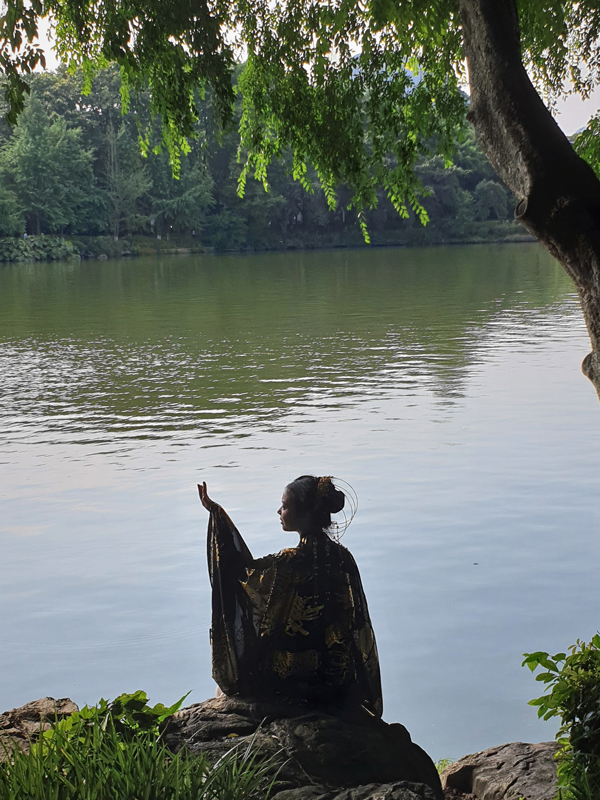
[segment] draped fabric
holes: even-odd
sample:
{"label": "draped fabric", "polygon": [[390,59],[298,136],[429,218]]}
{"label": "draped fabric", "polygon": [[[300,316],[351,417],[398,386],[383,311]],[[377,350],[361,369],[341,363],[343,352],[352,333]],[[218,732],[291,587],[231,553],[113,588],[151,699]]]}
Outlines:
{"label": "draped fabric", "polygon": [[284,701],[315,706],[362,705],[378,717],[383,713],[379,665],[375,639],[357,566],[350,552],[323,533],[303,537],[297,547],[255,560],[237,529],[223,509],[215,505],[210,514],[208,534],[208,561],[212,590],[212,622],[211,633],[213,677],[225,694]]}

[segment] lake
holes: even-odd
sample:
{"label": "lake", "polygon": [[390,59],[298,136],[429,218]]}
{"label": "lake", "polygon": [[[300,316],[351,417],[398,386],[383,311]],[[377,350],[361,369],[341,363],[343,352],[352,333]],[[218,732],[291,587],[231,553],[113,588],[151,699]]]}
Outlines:
{"label": "lake", "polygon": [[351,482],[359,497],[359,513],[343,539],[359,564],[378,641],[387,721],[401,721],[434,758],[453,758],[507,741],[550,740],[556,729],[526,704],[543,689],[521,664],[524,651],[562,651],[579,637],[589,640],[599,626],[600,409],[596,392],[579,367],[590,346],[572,283],[560,268],[537,244],[416,249],[373,249],[163,258],[0,266],[0,643],[0,712],[42,696],[69,696],[81,705],[141,688],[156,702],[170,703],[191,689],[190,703],[214,695],[208,638],[210,593],[205,558],[206,513],[198,501],[195,483],[206,479],[211,496],[227,509],[257,556],[295,544],[295,534],[282,533],[276,513],[284,484],[302,473],[332,474]]}

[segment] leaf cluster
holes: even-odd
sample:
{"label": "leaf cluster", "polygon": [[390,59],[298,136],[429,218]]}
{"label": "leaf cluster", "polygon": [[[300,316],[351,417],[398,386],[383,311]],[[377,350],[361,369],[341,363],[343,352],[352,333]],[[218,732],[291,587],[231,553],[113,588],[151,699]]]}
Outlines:
{"label": "leaf cluster", "polygon": [[79,258],[79,252],[73,243],[63,238],[41,235],[39,236],[31,236],[26,239],[7,237],[0,237],[0,262],[50,261],[64,260],[71,258]]}
{"label": "leaf cluster", "polygon": [[8,0],[5,7],[0,2],[0,11],[5,12],[0,15],[0,74],[5,76],[4,98],[8,105],[6,119],[11,124],[15,124],[24,107],[26,97],[30,91],[28,83],[23,76],[31,74],[38,66],[45,67],[45,56],[37,41],[39,20],[45,14],[42,0],[32,0],[28,2],[21,0]]}
{"label": "leaf cluster", "polygon": [[466,100],[459,89],[457,73],[454,68],[460,48],[457,15],[452,3],[431,4],[416,0],[400,4],[377,2],[368,8],[346,0],[333,0],[327,3],[292,0],[283,4],[239,3],[238,21],[249,56],[240,80],[244,108],[240,124],[242,183],[250,170],[266,184],[267,165],[288,147],[294,153],[293,175],[310,191],[306,165],[313,164],[331,209],[335,206],[335,187],[343,181],[354,190],[349,204],[360,212],[377,204],[377,187],[382,186],[397,212],[406,217],[410,206],[425,222],[428,216],[418,198],[422,188],[414,170],[418,158],[432,149],[448,159],[464,124]]}
{"label": "leaf cluster", "polygon": [[[210,86],[214,94],[216,111],[223,126],[231,119],[233,92],[231,79],[233,56],[222,35],[222,28],[226,24],[225,9],[204,0],[187,0],[165,3],[160,0],[133,0],[123,3],[112,0],[99,3],[93,0],[59,0],[48,4],[47,11],[54,20],[58,52],[65,62],[80,63],[86,76],[85,90],[89,91],[96,69],[114,61],[121,69],[123,107],[128,110],[130,91],[138,92],[150,86],[151,114],[162,116],[162,140],[171,155],[174,172],[178,171],[180,153],[190,151],[186,139],[193,136],[197,115],[193,96],[198,87]],[[148,144],[148,131],[144,140]]]}
{"label": "leaf cluster", "polygon": [[548,692],[540,697],[532,700],[529,704],[538,708],[538,716],[546,720],[559,716],[561,724],[556,737],[560,747],[558,754],[558,775],[560,787],[566,787],[576,800],[600,796],[600,634],[596,634],[588,645],[580,639],[569,649],[569,653],[559,653],[552,656],[543,651],[527,654],[523,662],[533,673],[539,666],[544,670],[536,676],[536,680],[546,684]]}
{"label": "leaf cluster", "polygon": [[576,136],[574,144],[575,149],[579,155],[591,165],[598,177],[600,177],[600,115],[595,115],[588,123],[586,129]]}
{"label": "leaf cluster", "polygon": [[105,728],[109,723],[118,735],[127,740],[131,740],[139,733],[144,732],[159,737],[161,724],[180,709],[189,692],[168,708],[159,703],[154,706],[148,705],[148,697],[144,691],[140,690],[133,693],[123,693],[111,702],[102,698],[96,706],[87,706],[60,721],[42,737],[42,744],[45,744],[59,733],[72,739],[86,736],[88,729],[95,727]]}
{"label": "leaf cluster", "polygon": [[571,90],[587,98],[598,83],[600,76],[600,8],[594,0],[517,0],[520,27],[523,60],[529,68],[538,87],[550,102]]}
{"label": "leaf cluster", "polygon": [[[448,159],[464,120],[465,99],[459,90],[456,64],[460,65],[460,29],[455,2],[431,4],[418,0],[396,4],[376,0],[372,7],[345,0],[292,0],[276,4],[263,0],[183,0],[126,1],[55,0],[33,14],[36,21],[44,12],[53,20],[56,49],[64,61],[83,66],[88,91],[97,68],[114,61],[121,67],[123,105],[126,110],[131,92],[150,86],[151,114],[162,117],[162,139],[170,154],[174,173],[178,175],[181,152],[186,152],[198,113],[194,92],[198,86],[211,88],[216,116],[223,126],[231,120],[234,95],[232,76],[236,56],[246,64],[238,81],[243,98],[240,157],[244,166],[240,180],[240,192],[250,171],[267,186],[266,170],[272,158],[292,149],[294,176],[309,190],[308,163],[313,165],[331,208],[335,205],[335,186],[344,181],[354,190],[350,203],[360,211],[377,203],[377,187],[381,185],[399,213],[405,217],[410,206],[426,221],[426,214],[419,200],[419,183],[413,168],[418,158],[432,145]],[[6,15],[7,36],[15,38],[18,25],[26,22],[20,0],[8,0],[12,16]],[[26,89],[13,79],[19,70],[8,55],[0,66],[8,78],[11,108],[15,94]],[[150,135],[146,128],[142,146],[149,147]],[[38,28],[29,26],[27,37],[35,37]]]}

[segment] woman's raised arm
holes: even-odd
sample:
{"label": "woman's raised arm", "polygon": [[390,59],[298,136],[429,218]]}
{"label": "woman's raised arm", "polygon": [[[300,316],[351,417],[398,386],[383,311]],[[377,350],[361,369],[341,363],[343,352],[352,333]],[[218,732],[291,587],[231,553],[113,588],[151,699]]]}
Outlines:
{"label": "woman's raised arm", "polygon": [[209,571],[212,577],[217,564],[226,565],[228,569],[245,569],[251,567],[253,560],[252,554],[234,524],[221,506],[209,497],[206,482],[197,485],[201,503],[210,514],[208,529],[208,553]]}
{"label": "woman's raised arm", "polygon": [[207,486],[205,481],[201,484],[197,485],[201,503],[205,507],[207,511],[211,512],[216,504],[209,498],[207,491]]}
{"label": "woman's raised arm", "polygon": [[252,555],[239,532],[225,511],[208,496],[206,482],[198,485],[199,496],[203,506],[210,512],[207,546],[209,576],[212,588],[212,612],[211,639],[213,658],[213,676],[226,695],[251,694],[256,666],[256,632],[253,619],[254,610],[250,599],[243,586],[248,577],[248,570],[253,564]]}

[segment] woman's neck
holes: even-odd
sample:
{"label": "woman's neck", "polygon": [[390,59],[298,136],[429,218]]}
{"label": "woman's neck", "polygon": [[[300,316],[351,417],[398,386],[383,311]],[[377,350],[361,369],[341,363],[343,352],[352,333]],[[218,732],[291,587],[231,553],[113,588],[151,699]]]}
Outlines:
{"label": "woman's neck", "polygon": [[325,535],[322,529],[317,528],[305,531],[299,532],[300,539],[300,543],[307,542],[321,537]]}

